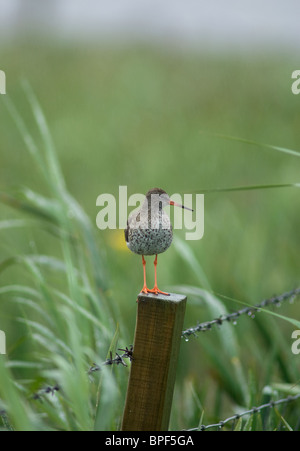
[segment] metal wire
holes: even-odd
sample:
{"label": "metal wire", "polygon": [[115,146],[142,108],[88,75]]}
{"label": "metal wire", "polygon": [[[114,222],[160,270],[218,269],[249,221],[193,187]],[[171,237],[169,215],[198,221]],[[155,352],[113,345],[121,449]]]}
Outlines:
{"label": "metal wire", "polygon": [[239,414],[234,415],[224,420],[217,423],[206,425],[201,425],[196,428],[188,429],[188,431],[205,431],[212,428],[216,428],[221,429],[227,424],[232,421],[236,421],[243,417],[247,415],[252,415],[258,413],[262,410],[269,408],[273,408],[281,404],[285,404],[300,399],[300,394],[296,394],[298,395],[291,396],[267,403],[262,405],[258,407],[254,407],[250,409]]}
{"label": "metal wire", "polygon": [[211,329],[215,324],[221,326],[225,322],[231,322],[236,323],[240,316],[245,315],[254,318],[255,313],[259,312],[261,308],[269,307],[274,305],[281,306],[282,302],[289,300],[291,301],[297,298],[300,294],[300,287],[298,288],[274,297],[266,299],[252,307],[246,307],[226,315],[222,315],[218,318],[205,322],[196,325],[187,329],[182,332],[182,338],[187,339],[192,335],[197,336],[197,332],[205,332]]}

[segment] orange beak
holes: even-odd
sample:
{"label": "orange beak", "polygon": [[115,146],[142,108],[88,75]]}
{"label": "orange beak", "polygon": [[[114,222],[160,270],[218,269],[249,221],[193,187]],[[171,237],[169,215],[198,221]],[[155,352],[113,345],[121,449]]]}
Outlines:
{"label": "orange beak", "polygon": [[186,209],[190,211],[194,211],[194,210],[187,207],[185,207],[185,206],[170,200],[169,204],[173,206],[176,206],[181,208]]}

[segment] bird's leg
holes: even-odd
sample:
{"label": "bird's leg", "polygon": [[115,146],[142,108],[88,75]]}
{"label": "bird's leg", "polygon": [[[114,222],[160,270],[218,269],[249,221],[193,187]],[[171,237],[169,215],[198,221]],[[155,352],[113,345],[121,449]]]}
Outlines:
{"label": "bird's leg", "polygon": [[144,276],[144,285],[142,290],[141,291],[141,292],[145,293],[149,293],[147,292],[149,291],[146,284],[146,262],[144,256],[142,255],[143,270]]}
{"label": "bird's leg", "polygon": [[169,295],[171,294],[162,291],[158,289],[157,282],[157,253],[154,261],[155,273],[155,281],[154,288],[151,290],[147,289],[148,291],[146,292],[157,294]]}

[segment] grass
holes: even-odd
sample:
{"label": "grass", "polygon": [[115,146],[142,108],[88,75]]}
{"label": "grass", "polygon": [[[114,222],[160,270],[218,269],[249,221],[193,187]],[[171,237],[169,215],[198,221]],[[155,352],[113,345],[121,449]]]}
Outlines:
{"label": "grass", "polygon": [[[125,396],[129,367],[100,365],[119,347],[123,348],[133,342],[136,294],[140,288],[142,274],[139,259],[125,250],[121,231],[97,231],[95,225],[97,196],[102,192],[117,194],[119,185],[128,185],[129,194],[146,191],[153,186],[161,186],[171,194],[205,190],[205,236],[200,242],[184,242],[182,231],[177,231],[173,247],[159,258],[159,281],[162,289],[180,285],[189,296],[185,324],[186,328],[240,307],[232,299],[251,304],[299,285],[298,255],[299,243],[299,214],[298,203],[300,131],[296,121],[300,100],[290,92],[291,60],[215,58],[195,55],[173,55],[148,49],[79,49],[25,45],[1,49],[1,61],[5,61],[9,97],[1,97],[0,119],[3,129],[1,140],[0,231],[1,235],[0,286],[0,327],[7,334],[8,354],[0,359],[0,410],[5,411],[2,429],[32,430],[114,430],[119,428]],[[219,329],[182,343],[170,429],[191,428],[221,420],[243,410],[285,396],[299,386],[299,364],[291,349],[291,333],[297,327],[299,307],[296,302],[270,314],[262,312],[253,319],[241,318],[236,326],[228,323]],[[299,401],[239,421],[235,429],[299,429]],[[61,390],[36,396],[45,387],[58,385]],[[101,372],[87,373],[93,362],[101,366]],[[241,190],[249,186],[261,188],[254,190]],[[19,80],[22,73],[30,83]],[[228,297],[212,295],[212,290]],[[293,322],[282,321],[282,317],[290,318]],[[278,189],[263,188],[272,185]],[[238,187],[236,191],[223,190]]]}
{"label": "grass", "polygon": [[[60,259],[51,256],[38,254],[18,256],[4,260],[1,265],[2,272],[11,266],[18,265],[24,268],[34,286],[14,284],[2,287],[2,295],[7,297],[13,294],[12,301],[21,306],[21,313],[15,317],[15,321],[23,326],[27,344],[32,353],[31,359],[44,362],[37,366],[23,355],[21,362],[9,359],[9,365],[15,368],[39,370],[39,377],[26,379],[24,391],[30,393],[37,383],[43,383],[45,378],[55,380],[59,387],[64,387],[65,397],[55,407],[50,402],[50,418],[54,417],[56,421],[56,428],[67,429],[92,430],[95,423],[95,414],[88,399],[91,394],[91,385],[87,376],[87,371],[90,362],[106,356],[116,328],[106,294],[106,283],[104,277],[102,257],[96,246],[93,228],[80,206],[68,193],[57,161],[48,127],[35,97],[26,83],[25,89],[38,127],[44,143],[43,153],[39,153],[22,119],[8,100],[8,106],[24,139],[24,143],[41,171],[45,176],[52,197],[48,198],[28,189],[22,189],[18,198],[3,195],[1,200],[20,211],[27,212],[40,220],[39,228],[43,228],[46,222],[46,230],[54,226],[57,230],[62,255]],[[11,381],[7,391],[7,386],[10,377],[2,363],[0,373],[1,385],[6,388],[3,393],[4,407],[6,402],[16,408],[8,408],[9,417],[17,429],[31,429],[48,428],[42,425],[38,415],[29,415],[19,400],[18,390]],[[67,289],[63,291],[49,283],[45,275],[45,270],[61,273]],[[96,399],[97,392],[95,385],[93,395]],[[113,421],[111,416],[104,421]],[[67,400],[71,402],[71,409]],[[102,423],[98,421],[100,429]]]}

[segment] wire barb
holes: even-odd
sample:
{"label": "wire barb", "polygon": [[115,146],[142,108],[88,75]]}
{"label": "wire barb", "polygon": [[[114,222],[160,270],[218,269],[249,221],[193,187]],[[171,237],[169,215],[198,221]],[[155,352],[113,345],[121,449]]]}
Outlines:
{"label": "wire barb", "polygon": [[[133,355],[133,345],[130,345],[129,349],[126,345],[126,348],[124,349],[119,348],[118,350],[123,351],[125,352],[121,355],[116,352],[115,355],[114,359],[110,350],[110,357],[106,359],[107,360],[101,364],[104,365],[111,365],[115,364],[119,365],[120,364],[123,366],[127,367],[127,365],[124,360],[124,358],[129,358],[130,362],[134,360]],[[93,365],[89,368],[88,373],[88,374],[92,374],[94,372],[100,371],[101,367],[95,363],[93,363]]]}
{"label": "wire barb", "polygon": [[46,387],[41,389],[37,392],[32,395],[32,398],[35,400],[43,401],[43,396],[47,394],[51,394],[53,396],[56,392],[60,391],[60,388],[58,384],[57,384],[53,386],[46,386]]}

